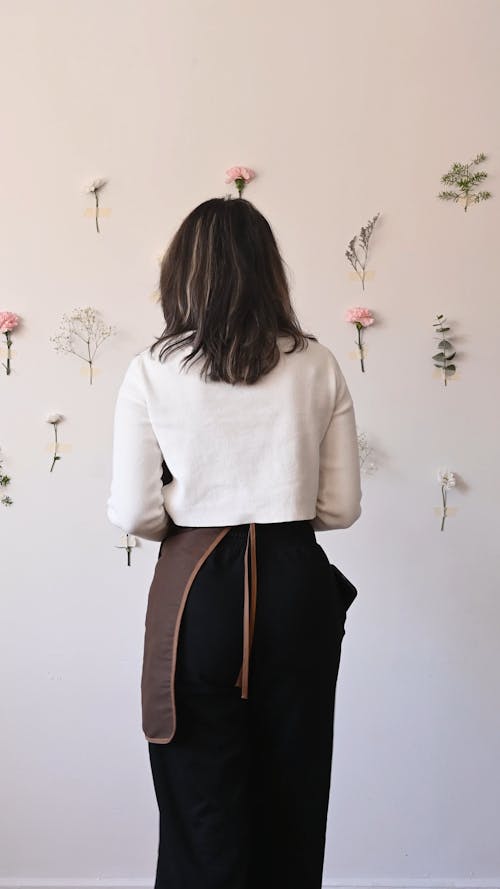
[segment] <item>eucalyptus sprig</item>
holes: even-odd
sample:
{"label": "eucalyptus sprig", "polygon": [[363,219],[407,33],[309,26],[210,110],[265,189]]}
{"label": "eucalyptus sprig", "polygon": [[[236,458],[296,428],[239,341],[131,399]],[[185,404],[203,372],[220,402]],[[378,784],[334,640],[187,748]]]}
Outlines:
{"label": "eucalyptus sprig", "polygon": [[361,281],[363,292],[365,288],[365,279],[368,256],[369,244],[375,225],[381,213],[377,213],[366,225],[361,227],[359,235],[359,245],[362,251],[359,255],[356,248],[356,244],[358,237],[356,234],[349,243],[345,255],[353,267]]}
{"label": "eucalyptus sprig", "polygon": [[450,331],[450,327],[444,325],[448,324],[443,313],[436,316],[436,321],[433,326],[438,334],[438,342],[437,347],[440,351],[432,356],[435,367],[442,369],[445,387],[447,384],[447,377],[456,373],[456,365],[452,361],[456,355],[453,344],[443,335]]}
{"label": "eucalyptus sprig", "polygon": [[464,199],[464,210],[466,213],[469,203],[478,203],[492,197],[491,192],[487,191],[475,191],[480,182],[484,181],[488,175],[486,171],[482,170],[473,171],[472,168],[484,162],[487,157],[485,153],[480,153],[467,164],[457,163],[453,163],[448,172],[441,177],[441,182],[450,186],[454,186],[459,190],[443,190],[437,196],[443,200],[457,202],[461,199]]}

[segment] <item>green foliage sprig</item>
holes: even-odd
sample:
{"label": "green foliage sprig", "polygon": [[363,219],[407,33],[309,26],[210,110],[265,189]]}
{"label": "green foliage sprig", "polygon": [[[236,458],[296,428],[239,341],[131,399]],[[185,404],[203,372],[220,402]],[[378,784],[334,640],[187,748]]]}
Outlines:
{"label": "green foliage sprig", "polygon": [[486,160],[486,154],[480,152],[474,159],[467,164],[457,163],[453,163],[449,171],[441,177],[441,182],[450,186],[454,186],[459,190],[444,190],[439,193],[438,197],[444,200],[458,202],[462,197],[464,200],[464,211],[467,211],[468,205],[472,203],[478,203],[492,197],[491,192],[487,191],[475,191],[480,182],[484,181],[488,175],[486,171],[473,171],[472,168],[482,163]]}
{"label": "green foliage sprig", "polygon": [[455,358],[456,352],[453,345],[445,335],[452,328],[445,326],[447,322],[443,314],[436,315],[436,321],[433,325],[439,335],[437,338],[439,341],[436,347],[440,350],[432,356],[435,366],[443,370],[444,385],[447,386],[447,377],[453,375],[456,371],[456,364],[450,363]]}
{"label": "green foliage sprig", "polygon": [[[3,473],[3,459],[0,453],[0,487],[5,488],[10,484],[11,478]],[[3,495],[0,501],[4,506],[8,506],[12,505],[13,501],[8,495]]]}

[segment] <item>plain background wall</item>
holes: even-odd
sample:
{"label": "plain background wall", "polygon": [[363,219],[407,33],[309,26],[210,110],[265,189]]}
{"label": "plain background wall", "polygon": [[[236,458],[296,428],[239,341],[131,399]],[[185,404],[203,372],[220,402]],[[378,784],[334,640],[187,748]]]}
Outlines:
{"label": "plain background wall", "polygon": [[[363,515],[351,529],[318,534],[318,540],[360,590],[348,616],[337,695],[332,789],[325,863],[325,886],[340,882],[450,886],[450,880],[500,886],[498,828],[500,715],[498,634],[499,430],[498,396],[500,110],[498,100],[500,12],[499,0],[389,0],[231,3],[226,0],[65,0],[2,0],[0,38],[2,110],[1,163],[0,308],[20,313],[24,325],[14,336],[14,373],[0,373],[0,438],[14,506],[0,509],[2,730],[1,757],[1,883],[89,881],[152,884],[156,862],[157,812],[140,718],[140,673],[146,602],[158,547],[146,542],[136,549],[130,570],[105,512],[110,479],[112,411],[125,366],[162,328],[161,310],[151,297],[157,283],[158,257],[185,214],[207,197],[227,194],[223,171],[233,163],[254,166],[259,176],[244,193],[269,217],[290,270],[294,304],[303,324],[335,352],[353,393],[358,423],[377,451],[378,473],[363,480]],[[76,358],[56,354],[50,341],[64,312],[90,303],[119,331],[101,351],[95,385],[90,387]],[[469,210],[437,200],[441,177],[453,160],[465,161],[485,151],[493,199]],[[460,376],[446,388],[433,377],[433,316],[441,311],[451,320]],[[348,241],[378,210],[382,214],[372,239],[372,277],[363,296],[344,255]],[[350,357],[355,331],[342,320],[346,307],[360,303],[373,309],[378,321],[367,333],[367,373]],[[458,511],[439,532],[437,467],[448,465],[462,480],[448,500]],[[100,204],[112,209],[97,235],[82,188],[99,176],[110,177]],[[66,415],[59,438],[70,447],[50,474],[51,428],[44,422],[48,411]]]}

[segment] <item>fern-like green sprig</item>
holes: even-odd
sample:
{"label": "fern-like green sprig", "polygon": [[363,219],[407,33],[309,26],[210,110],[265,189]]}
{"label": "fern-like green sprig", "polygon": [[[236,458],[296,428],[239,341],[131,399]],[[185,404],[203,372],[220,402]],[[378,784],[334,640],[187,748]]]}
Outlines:
{"label": "fern-like green sprig", "polygon": [[452,164],[450,170],[441,177],[441,182],[450,186],[454,186],[459,190],[443,190],[437,196],[443,200],[458,202],[461,198],[464,199],[464,211],[466,212],[469,204],[476,203],[486,200],[492,197],[491,191],[475,191],[478,185],[488,177],[487,171],[481,170],[473,171],[473,167],[483,163],[486,159],[486,154],[480,152],[474,159],[467,164],[457,163]]}

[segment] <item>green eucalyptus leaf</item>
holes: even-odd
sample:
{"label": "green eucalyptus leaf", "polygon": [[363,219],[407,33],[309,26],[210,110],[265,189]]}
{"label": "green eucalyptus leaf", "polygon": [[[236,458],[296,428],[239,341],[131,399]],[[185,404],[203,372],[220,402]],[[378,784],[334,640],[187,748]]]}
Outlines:
{"label": "green eucalyptus leaf", "polygon": [[432,356],[432,359],[435,360],[444,360],[445,357],[444,352],[439,352]]}
{"label": "green eucalyptus leaf", "polygon": [[438,348],[446,350],[447,349],[453,349],[453,345],[447,340],[446,339],[442,339],[438,344]]}
{"label": "green eucalyptus leaf", "polygon": [[456,369],[456,367],[454,364],[450,364],[445,367],[445,372],[448,373],[452,374],[455,373]]}

